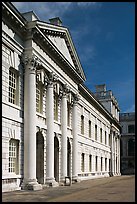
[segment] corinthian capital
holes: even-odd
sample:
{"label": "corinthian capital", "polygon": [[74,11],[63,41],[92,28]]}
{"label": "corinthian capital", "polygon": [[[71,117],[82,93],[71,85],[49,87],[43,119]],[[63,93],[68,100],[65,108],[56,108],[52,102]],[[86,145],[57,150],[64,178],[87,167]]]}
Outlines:
{"label": "corinthian capital", "polygon": [[46,73],[45,78],[45,86],[50,85],[54,85],[57,81],[58,79],[56,75],[52,72],[51,72],[47,75]]}
{"label": "corinthian capital", "polygon": [[78,94],[74,94],[73,99],[73,104],[77,104],[80,99],[80,95]]}
{"label": "corinthian capital", "polygon": [[22,59],[22,60],[24,64],[24,65],[28,66],[30,70],[32,70],[36,71],[37,66],[40,65],[40,60],[38,59],[39,58],[34,55],[30,56],[26,55],[24,55]]}

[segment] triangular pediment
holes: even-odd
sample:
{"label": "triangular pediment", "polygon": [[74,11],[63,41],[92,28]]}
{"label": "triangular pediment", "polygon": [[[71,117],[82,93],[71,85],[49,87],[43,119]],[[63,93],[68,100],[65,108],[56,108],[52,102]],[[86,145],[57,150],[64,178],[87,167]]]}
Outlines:
{"label": "triangular pediment", "polygon": [[38,21],[37,24],[37,25],[42,32],[51,42],[59,51],[63,56],[66,60],[66,61],[70,63],[70,64],[80,77],[85,81],[86,78],[82,67],[80,61],[73,43],[69,32],[67,28],[60,26],[51,25],[51,24],[43,22]]}
{"label": "triangular pediment", "polygon": [[53,43],[60,51],[64,56],[70,63],[71,65],[75,67],[74,62],[73,64],[72,56],[70,54],[69,50],[67,46],[64,38],[59,36],[57,36],[47,35],[47,36]]}

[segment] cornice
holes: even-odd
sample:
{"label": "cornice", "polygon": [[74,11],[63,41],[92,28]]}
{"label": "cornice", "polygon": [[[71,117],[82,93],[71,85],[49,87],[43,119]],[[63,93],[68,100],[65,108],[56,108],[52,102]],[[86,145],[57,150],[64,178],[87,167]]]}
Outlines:
{"label": "cornice", "polygon": [[109,113],[107,109],[95,98],[93,93],[83,84],[80,84],[79,86],[79,90],[81,94],[85,98],[89,101],[90,104],[94,104],[95,107],[104,115],[105,115],[108,120],[116,125],[116,128],[117,126],[120,130],[121,127],[119,121],[114,118],[113,117],[111,113]]}
{"label": "cornice", "polygon": [[3,22],[7,24],[10,28],[15,30],[19,35],[19,36],[24,37],[27,33],[27,31],[26,26],[27,22],[22,16],[10,2],[2,2],[2,18]]}
{"label": "cornice", "polygon": [[61,26],[56,26],[48,23],[40,22],[42,21],[37,21],[37,24],[41,31],[46,35],[59,36],[64,38],[68,49],[70,54],[72,58],[72,60],[78,72],[81,76],[83,79],[84,82],[86,79],[85,74],[81,65],[80,60],[76,52],[76,49],[73,42],[69,31],[68,28]]}
{"label": "cornice", "polygon": [[34,41],[39,44],[39,46],[49,54],[51,58],[55,60],[58,65],[61,66],[64,71],[65,72],[70,76],[72,77],[75,82],[79,84],[79,83],[83,83],[83,79],[77,72],[77,71],[63,55],[52,42],[49,38],[45,36],[37,26],[36,25],[33,29],[32,27],[32,32]]}

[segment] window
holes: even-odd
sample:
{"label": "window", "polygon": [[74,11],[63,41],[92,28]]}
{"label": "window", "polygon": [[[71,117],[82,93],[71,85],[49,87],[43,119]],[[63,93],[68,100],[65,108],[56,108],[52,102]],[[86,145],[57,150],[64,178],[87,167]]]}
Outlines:
{"label": "window", "polygon": [[93,171],[92,170],[92,155],[89,155],[89,172]]}
{"label": "window", "polygon": [[70,126],[70,105],[71,104],[67,103],[67,125]]}
{"label": "window", "polygon": [[81,161],[81,171],[84,172],[84,153],[82,153],[81,158],[82,156]]}
{"label": "window", "polygon": [[95,140],[97,140],[97,125],[95,125]]}
{"label": "window", "polygon": [[128,133],[135,133],[135,129],[134,125],[128,125]]}
{"label": "window", "polygon": [[91,139],[91,121],[89,119],[89,136]]}
{"label": "window", "polygon": [[111,137],[109,133],[109,147],[111,144]]}
{"label": "window", "polygon": [[96,164],[95,169],[97,172],[98,170],[98,157],[96,155],[96,159],[95,166]]}
{"label": "window", "polygon": [[107,171],[107,158],[105,158],[105,171]]}
{"label": "window", "polygon": [[102,128],[100,128],[100,141],[102,144]]}
{"label": "window", "polygon": [[17,105],[18,103],[18,78],[17,71],[12,68],[10,68],[9,71],[9,102]]}
{"label": "window", "polygon": [[103,168],[103,158],[101,156],[101,172]]}
{"label": "window", "polygon": [[42,98],[43,100],[43,95],[42,84],[41,84],[37,82],[36,85],[36,111],[40,113],[44,112],[43,111],[43,101]]}
{"label": "window", "polygon": [[84,134],[84,117],[85,116],[81,115],[81,134]]}
{"label": "window", "polygon": [[19,148],[19,141],[14,139],[11,139],[9,142],[9,172],[13,172],[17,174],[19,173],[18,170],[19,172],[18,167],[18,162]]}
{"label": "window", "polygon": [[105,144],[107,144],[107,134],[105,130]]}
{"label": "window", "polygon": [[54,120],[58,121],[58,95],[55,91],[54,94]]}
{"label": "window", "polygon": [[109,159],[109,172],[111,172],[111,159]]}

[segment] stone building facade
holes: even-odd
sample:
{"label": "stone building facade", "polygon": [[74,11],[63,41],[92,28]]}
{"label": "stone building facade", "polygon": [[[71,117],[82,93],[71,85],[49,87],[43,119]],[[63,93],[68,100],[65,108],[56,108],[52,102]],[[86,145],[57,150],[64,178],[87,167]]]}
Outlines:
{"label": "stone building facade", "polygon": [[120,175],[120,127],[118,114],[119,110],[117,108],[117,116],[111,114],[84,84],[86,78],[78,56],[68,29],[63,27],[59,18],[50,19],[49,23],[41,21],[38,18],[33,12],[29,12],[21,14],[10,2],[2,2],[2,192],[7,191],[23,189],[29,189],[36,190],[41,189],[44,185],[53,186],[65,183],[67,177],[71,178],[72,183],[85,179]]}
{"label": "stone building facade", "polygon": [[120,117],[121,131],[120,147],[121,151],[120,156],[121,154],[121,174],[125,175],[128,174],[135,174],[135,112],[131,112],[129,113],[120,113]]}

